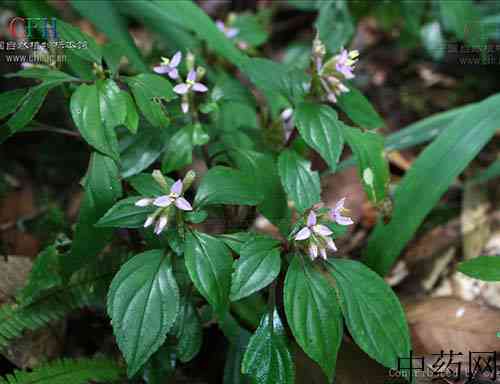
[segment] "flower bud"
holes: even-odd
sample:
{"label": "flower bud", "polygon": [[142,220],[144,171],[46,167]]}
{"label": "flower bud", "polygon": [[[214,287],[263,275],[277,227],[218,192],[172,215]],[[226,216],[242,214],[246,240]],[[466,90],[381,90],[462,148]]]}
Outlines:
{"label": "flower bud", "polygon": [[157,183],[168,193],[169,193],[170,189],[167,184],[166,180],[160,170],[154,170],[152,174],[152,176]]}
{"label": "flower bud", "polygon": [[196,174],[194,170],[189,170],[184,177],[183,182],[183,193],[187,190],[189,189],[196,177]]}
{"label": "flower bud", "polygon": [[199,65],[196,69],[196,79],[199,81],[204,77],[206,73],[206,69],[204,67],[200,66]]}
{"label": "flower bud", "polygon": [[322,58],[325,56],[326,52],[326,48],[319,38],[319,34],[317,34],[313,42],[313,48],[312,50],[313,56]]}
{"label": "flower bud", "polygon": [[194,54],[190,52],[188,52],[186,56],[186,66],[188,71],[190,71],[194,68],[195,58]]}

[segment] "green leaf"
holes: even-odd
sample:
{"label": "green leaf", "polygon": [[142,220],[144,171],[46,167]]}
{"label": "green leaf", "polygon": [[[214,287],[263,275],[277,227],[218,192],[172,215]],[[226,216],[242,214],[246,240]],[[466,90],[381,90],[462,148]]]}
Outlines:
{"label": "green leaf", "polygon": [[347,46],[350,39],[354,33],[354,24],[348,9],[347,2],[343,0],[329,0],[318,2],[319,14],[315,24],[321,40],[326,46],[329,53],[333,54],[338,52],[342,47]]}
{"label": "green leaf", "polygon": [[[186,29],[193,31],[201,40],[206,41],[210,48],[231,62],[237,65],[245,59],[245,55],[217,28],[211,18],[193,2],[187,1],[172,2],[168,1],[155,0],[150,2],[147,6],[150,10],[150,14],[154,14],[158,18],[162,18],[164,23],[173,24]],[[145,6],[142,1],[135,1],[133,5],[137,8],[141,8]]]}
{"label": "green leaf", "polygon": [[133,376],[163,343],[179,312],[179,294],[169,257],[165,255],[163,250],[151,250],[135,256],[124,264],[113,280],[109,289],[107,307],[108,314],[111,318],[114,332],[119,347],[122,352],[127,363],[129,377]]}
{"label": "green leaf", "polygon": [[192,153],[193,149],[192,132],[191,126],[187,127],[184,127],[178,130],[170,139],[166,148],[166,151],[162,163],[162,171],[165,173],[169,173],[175,170],[179,170],[183,167],[192,163]]}
{"label": "green leaf", "polygon": [[49,290],[62,284],[60,255],[56,246],[52,245],[47,247],[41,252],[37,256],[29,275],[28,282],[20,293],[21,300],[23,305],[32,303],[34,299],[38,298],[42,294]]}
{"label": "green leaf", "polygon": [[448,110],[448,111],[435,114],[411,124],[404,128],[388,136],[385,141],[386,150],[396,150],[408,148],[431,140],[436,137],[452,123],[455,118],[463,113],[467,113],[474,108],[475,104],[469,104],[464,106]]}
{"label": "green leaf", "polygon": [[[441,0],[438,1],[441,19],[446,30],[454,33],[457,38],[461,40],[467,40],[476,38],[478,36],[470,36],[466,35],[474,31],[473,25],[480,22],[479,17],[480,17],[479,13],[472,0],[452,1]],[[478,29],[475,33],[481,33]]]}
{"label": "green leaf", "polygon": [[137,132],[139,120],[139,115],[135,104],[131,96],[128,92],[122,91],[123,98],[126,110],[126,114],[124,122],[124,125],[128,128],[130,132],[135,134]]}
{"label": "green leaf", "polygon": [[197,191],[195,198],[195,205],[198,207],[217,204],[252,205],[256,205],[262,200],[262,196],[257,189],[252,180],[244,173],[240,171],[226,167],[220,166],[215,166],[208,171],[204,176]]}
{"label": "green leaf", "polygon": [[173,332],[178,342],[176,347],[177,355],[180,361],[184,363],[193,359],[199,353],[202,343],[202,330],[201,323],[195,308],[191,302],[185,298],[182,297],[179,314],[173,328]]}
{"label": "green leaf", "polygon": [[470,181],[473,184],[482,184],[487,182],[500,176],[500,160],[495,160],[497,161],[492,162],[487,168],[477,173]]}
{"label": "green leaf", "polygon": [[338,99],[338,105],[347,115],[353,122],[363,128],[370,129],[385,127],[385,123],[373,106],[363,94],[357,89],[349,85],[349,92],[341,94]]}
{"label": "green leaf", "polygon": [[114,382],[120,379],[123,374],[122,369],[118,364],[113,361],[102,358],[82,359],[63,359],[45,363],[40,366],[35,367],[29,371],[22,371],[16,370],[13,374],[9,374],[0,379],[0,384],[66,384],[70,382],[73,384],[86,384],[90,382],[101,383],[105,383]]}
{"label": "green leaf", "polygon": [[235,233],[218,235],[218,239],[219,238],[232,250],[236,253],[239,254],[243,245],[251,239],[255,237],[255,233],[251,232],[237,232]]}
{"label": "green leaf", "polygon": [[14,112],[25,95],[28,89],[22,88],[9,91],[0,93],[0,119],[2,119]]}
{"label": "green leaf", "polygon": [[344,136],[355,156],[358,167],[358,172],[364,188],[369,200],[377,204],[383,201],[385,197],[390,175],[389,170],[389,166],[384,154],[384,138],[380,135],[374,132],[363,132],[357,129],[348,127],[344,125],[343,130]]}
{"label": "green leaf", "polygon": [[336,292],[321,272],[305,257],[296,254],[291,262],[286,275],[284,291],[284,306],[289,325],[296,340],[307,355],[319,364],[331,383],[334,375],[337,355],[342,340],[343,330],[341,310],[337,302]]}
{"label": "green leaf", "polygon": [[241,363],[251,335],[248,331],[241,327],[238,327],[238,332],[236,337],[231,342],[226,355],[226,360],[224,368],[224,375],[223,384],[249,384],[250,382],[249,377],[241,373]]}
{"label": "green leaf", "polygon": [[109,158],[94,151],[91,158],[85,181],[85,194],[80,209],[79,216],[74,235],[70,254],[62,259],[64,271],[69,274],[77,270],[94,258],[104,247],[112,236],[112,230],[105,229],[94,227],[95,224],[116,201],[121,196],[122,192],[118,169],[115,162]]}
{"label": "green leaf", "polygon": [[320,201],[320,181],[318,173],[310,170],[310,163],[295,152],[291,150],[286,150],[280,154],[278,162],[278,168],[282,184],[289,197],[295,204],[295,206],[300,213],[304,211]]}
{"label": "green leaf", "polygon": [[83,17],[87,18],[100,30],[109,37],[114,44],[118,44],[121,48],[124,56],[126,56],[134,68],[140,71],[146,71],[149,69],[144,62],[138,49],[129,33],[127,23],[119,13],[119,8],[117,4],[109,0],[101,0],[97,2],[86,0],[71,0],[72,5]]}
{"label": "green leaf", "polygon": [[308,145],[318,152],[329,165],[330,169],[334,170],[336,167],[342,152],[344,142],[341,130],[341,124],[338,119],[337,114],[331,107],[307,102],[299,105],[296,110],[294,120],[301,135]]}
{"label": "green leaf", "polygon": [[479,257],[466,261],[460,263],[457,270],[473,278],[485,281],[500,281],[500,256],[479,256]]}
{"label": "green leaf", "polygon": [[111,77],[115,77],[119,69],[121,60],[123,56],[122,48],[119,44],[112,42],[105,44],[103,48],[103,52],[104,60],[110,72]]}
{"label": "green leaf", "polygon": [[457,116],[441,135],[423,151],[403,178],[395,192],[394,199],[394,208],[391,221],[386,225],[380,222],[372,233],[364,256],[368,266],[383,275],[387,273],[406,244],[412,237],[422,222],[448,188],[468,164],[490,140],[497,130],[500,117],[500,111],[497,107],[500,102],[500,95],[494,95],[473,106]]}
{"label": "green leaf", "polygon": [[66,41],[81,42],[85,42],[87,48],[83,49],[71,49],[72,53],[85,60],[93,62],[100,64],[102,57],[101,47],[97,45],[94,39],[88,35],[80,31],[80,29],[62,21],[59,19],[57,19],[57,32],[59,36],[60,40]]}
{"label": "green leaf", "polygon": [[176,355],[174,346],[167,341],[154,353],[145,365],[143,371],[143,375],[142,377],[146,384],[165,384],[165,381],[170,379],[175,373],[176,367]]}
{"label": "green leaf", "polygon": [[236,37],[237,40],[243,41],[250,45],[250,46],[257,47],[263,44],[267,41],[268,37],[268,33],[260,22],[258,16],[250,13],[244,13],[237,16],[234,22],[231,26],[238,29],[239,31]]}
{"label": "green leaf", "polygon": [[295,369],[291,354],[286,345],[287,340],[285,332],[277,311],[276,310],[271,314],[264,315],[259,326],[254,335],[250,338],[242,363],[242,373],[250,375],[253,379],[253,382],[257,384],[277,383],[284,384],[293,384],[295,380]]}
{"label": "green leaf", "polygon": [[243,149],[234,148],[228,153],[236,164],[236,166],[252,178],[254,184],[262,195],[263,199],[261,203],[257,206],[258,211],[274,224],[278,226],[282,232],[286,232],[289,219],[289,213],[286,195],[281,184],[278,172],[277,162],[271,155]]}
{"label": "green leaf", "polygon": [[169,81],[163,77],[152,74],[143,73],[133,77],[124,78],[130,87],[135,100],[141,112],[152,126],[163,128],[168,125],[169,121],[161,104],[161,100],[169,101],[174,99],[176,96]]}
{"label": "green leaf", "polygon": [[422,44],[428,54],[435,60],[442,60],[446,52],[445,44],[446,44],[441,27],[441,24],[437,21],[433,21],[425,24],[423,26],[420,33]]}
{"label": "green leaf", "polygon": [[[165,191],[157,181],[153,178],[152,174],[148,173],[140,173],[129,178],[128,181],[137,192],[143,196],[154,197],[160,196],[165,194],[170,191]],[[168,188],[170,188],[174,181],[168,177],[164,177],[166,181]]]}
{"label": "green leaf", "polygon": [[170,135],[167,129],[159,129],[152,126],[146,121],[142,121],[141,126],[137,133],[133,134],[128,132],[120,138],[119,144],[120,150],[121,168],[122,176],[126,178],[138,174],[147,168],[158,159],[168,143],[168,139]]}
{"label": "green leaf", "polygon": [[228,307],[232,268],[232,260],[229,251],[222,241],[209,235],[194,231],[188,233],[186,237],[185,248],[185,261],[187,270],[192,281],[197,289],[205,298],[217,313],[220,317],[224,314]]}
{"label": "green leaf", "polygon": [[51,83],[47,84],[43,83],[40,85],[30,88],[28,92],[18,101],[17,110],[8,120],[0,133],[0,143],[18,131],[22,130],[34,117],[38,112],[42,105],[48,92],[58,84]]}
{"label": "green leaf", "polygon": [[309,78],[303,71],[293,69],[291,70],[284,65],[267,59],[257,58],[248,58],[242,69],[254,84],[263,91],[282,94],[292,103],[298,103],[302,101],[309,87]]}
{"label": "green leaf", "polygon": [[38,67],[27,68],[17,72],[4,75],[4,77],[10,78],[15,77],[29,78],[36,79],[43,81],[47,83],[54,82],[58,83],[74,81],[78,79],[68,74],[58,70],[48,67],[43,67]]}
{"label": "green leaf", "polygon": [[[88,143],[99,151],[118,161],[119,156],[117,139],[113,124],[114,120],[108,120],[113,114],[102,115],[102,108],[106,110],[105,93],[107,89],[102,81],[98,84],[89,85],[85,84],[80,85],[71,97],[70,106],[72,117],[82,136]],[[104,116],[108,119],[106,124],[104,121]]]}
{"label": "green leaf", "polygon": [[158,208],[154,206],[141,207],[135,206],[135,203],[143,197],[128,197],[130,198],[123,199],[119,201],[108,210],[105,214],[96,224],[97,227],[107,227],[130,228],[141,228],[146,220],[147,216],[153,213]]}
{"label": "green leaf", "polygon": [[127,103],[124,95],[125,93],[121,91],[116,83],[111,78],[103,81],[101,80],[97,81],[96,84],[98,88],[99,96],[99,107],[102,121],[107,128],[111,130],[120,125],[124,124],[127,113]]}
{"label": "green leaf", "polygon": [[281,265],[280,253],[278,248],[279,242],[271,238],[261,235],[254,238],[244,244],[239,253],[241,257],[234,262],[234,271],[232,277],[231,292],[230,297],[231,301],[236,301],[251,295],[270,284],[278,275],[280,271]]}
{"label": "green leaf", "polygon": [[409,356],[411,348],[409,332],[403,308],[395,294],[380,276],[359,262],[351,260],[330,259],[327,265],[329,271],[335,280],[341,299],[341,306],[348,329],[357,344],[371,357],[386,367],[397,369],[398,365],[398,359],[403,356]]}

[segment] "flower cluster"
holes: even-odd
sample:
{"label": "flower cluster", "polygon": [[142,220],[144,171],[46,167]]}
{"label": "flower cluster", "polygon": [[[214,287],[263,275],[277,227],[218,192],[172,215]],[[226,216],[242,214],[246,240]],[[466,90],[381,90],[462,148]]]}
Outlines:
{"label": "flower cluster", "polygon": [[[312,209],[307,218],[306,226],[300,229],[296,234],[294,238],[295,241],[305,241],[310,258],[314,261],[319,256],[326,261],[327,258],[327,249],[336,252],[337,248],[331,236],[333,234],[332,230],[325,225],[318,223],[318,216]],[[342,198],[331,211],[330,209],[328,216],[330,220],[340,225],[349,225],[353,224],[352,219],[342,214],[347,210],[344,208],[345,198]]]}
{"label": "flower cluster", "polygon": [[156,222],[154,231],[158,236],[165,229],[168,223],[168,219],[172,205],[183,211],[191,211],[193,206],[182,196],[183,190],[183,182],[179,179],[171,186],[169,195],[163,195],[155,198],[151,197],[139,199],[134,205],[141,207],[152,205],[159,207],[152,215],[148,216],[144,224],[145,228],[150,226]]}
{"label": "flower cluster", "polygon": [[353,72],[355,63],[358,61],[359,53],[357,50],[349,51],[342,49],[340,53],[332,57],[325,63],[322,62],[326,54],[326,50],[324,44],[317,38],[315,38],[313,46],[313,58],[316,70],[321,86],[326,93],[327,100],[333,103],[337,103],[337,97],[342,93],[348,92],[349,90],[343,83],[342,81],[354,78],[355,76]]}
{"label": "flower cluster", "polygon": [[181,108],[184,114],[189,111],[189,100],[188,96],[193,92],[198,92],[203,93],[208,91],[207,87],[198,81],[204,76],[205,71],[200,66],[196,72],[193,68],[193,60],[189,60],[189,53],[188,56],[188,69],[191,68],[186,78],[185,82],[181,82],[178,70],[178,67],[182,59],[182,53],[177,51],[171,59],[162,56],[162,62],[153,68],[154,71],[159,74],[167,74],[172,79],[177,80],[178,84],[173,89],[174,92],[182,96]]}

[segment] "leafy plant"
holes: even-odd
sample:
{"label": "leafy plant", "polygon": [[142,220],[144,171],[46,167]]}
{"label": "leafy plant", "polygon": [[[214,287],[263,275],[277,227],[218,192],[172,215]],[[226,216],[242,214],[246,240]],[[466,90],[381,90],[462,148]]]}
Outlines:
{"label": "leafy plant", "polygon": [[[67,98],[66,110],[73,124],[71,133],[87,144],[91,159],[81,183],[85,192],[69,249],[62,252],[56,244],[40,252],[26,287],[16,296],[17,303],[0,307],[0,348],[5,346],[28,329],[37,329],[83,306],[105,306],[130,379],[142,378],[151,384],[169,375],[171,361],[189,362],[200,352],[204,325],[217,323],[230,342],[225,375],[226,382],[289,383],[295,382],[295,357],[291,343],[296,343],[320,368],[330,383],[334,380],[338,353],[344,336],[348,332],[363,351],[385,367],[397,369],[399,358],[410,355],[411,343],[403,308],[392,290],[380,276],[387,273],[411,237],[454,180],[497,131],[499,95],[425,119],[385,138],[378,130],[386,123],[356,85],[356,64],[363,54],[343,48],[353,35],[356,10],[343,1],[290,2],[294,6],[317,13],[315,37],[307,51],[308,69],[260,57],[260,47],[269,37],[266,13],[233,15],[215,22],[192,1],[129,1],[119,5],[111,1],[93,2],[74,0],[70,3],[113,42],[103,46],[71,24],[58,23],[61,38],[86,42],[86,50],[66,50],[71,62],[38,64],[9,75],[36,80],[36,86],[0,94],[1,141],[36,126],[35,116],[50,93],[60,89]],[[321,175],[309,159],[312,152],[319,154],[330,173],[355,164],[368,201],[382,214],[364,252],[364,263],[335,257],[337,240],[353,222],[346,207],[351,204],[347,195],[329,208],[322,201]],[[117,380],[122,370],[109,360],[61,360],[2,379],[4,383],[57,383]],[[168,41],[165,57],[155,59],[151,70],[127,31],[127,18],[139,19]],[[400,181],[392,197],[389,190],[391,178],[386,152],[422,143],[434,139]],[[406,1],[393,7],[410,22],[405,28],[410,40],[416,40],[426,10]],[[440,0],[439,10],[444,29],[464,39],[457,9]],[[460,267],[463,272],[490,280],[497,277],[483,271],[493,261],[482,258]],[[254,232],[252,223],[261,215],[276,227],[276,236]],[[387,25],[392,24],[384,4],[376,8]],[[497,174],[496,163],[479,180],[489,179]],[[346,146],[352,153],[352,159],[339,163]],[[387,212],[392,200],[395,210]]]}

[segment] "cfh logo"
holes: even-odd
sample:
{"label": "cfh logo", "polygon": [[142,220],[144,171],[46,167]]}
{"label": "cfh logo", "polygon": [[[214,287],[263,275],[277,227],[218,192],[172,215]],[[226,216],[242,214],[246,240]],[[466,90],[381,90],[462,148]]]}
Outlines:
{"label": "cfh logo", "polygon": [[34,35],[34,31],[38,31],[44,39],[57,39],[57,35],[56,18],[49,18],[45,17],[41,18],[31,18],[15,17],[10,20],[8,27],[9,32],[14,39],[29,39]]}

